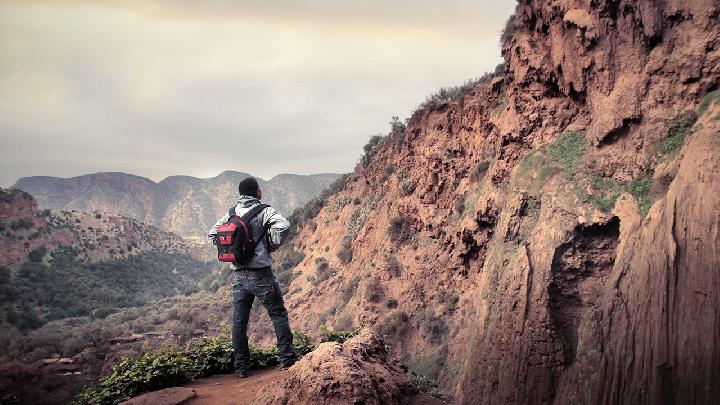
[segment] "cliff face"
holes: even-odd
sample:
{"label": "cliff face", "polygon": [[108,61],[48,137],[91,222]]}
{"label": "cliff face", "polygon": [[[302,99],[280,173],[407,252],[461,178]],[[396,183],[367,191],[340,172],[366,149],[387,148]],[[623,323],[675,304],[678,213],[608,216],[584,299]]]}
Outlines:
{"label": "cliff face", "polygon": [[325,320],[340,328],[363,321],[385,333],[410,367],[436,378],[461,403],[710,403],[720,396],[720,316],[719,233],[720,193],[720,103],[716,103],[720,56],[717,1],[618,1],[522,1],[503,49],[506,71],[449,101],[432,103],[414,114],[405,129],[395,131],[375,147],[339,193],[329,199],[318,215],[300,228],[293,247],[304,254],[287,303],[295,326],[309,331]]}
{"label": "cliff face", "polygon": [[[251,175],[239,172],[227,171],[213,178],[203,179],[187,176],[171,176],[158,183],[146,178],[122,173],[97,173],[66,179],[42,176],[22,178],[12,187],[32,194],[42,208],[109,212],[121,214],[184,236],[204,236],[220,215],[228,210],[237,197],[238,182]],[[281,174],[268,181],[258,179],[263,192],[263,199],[286,215],[316,196],[339,176],[335,174],[301,175]]]}

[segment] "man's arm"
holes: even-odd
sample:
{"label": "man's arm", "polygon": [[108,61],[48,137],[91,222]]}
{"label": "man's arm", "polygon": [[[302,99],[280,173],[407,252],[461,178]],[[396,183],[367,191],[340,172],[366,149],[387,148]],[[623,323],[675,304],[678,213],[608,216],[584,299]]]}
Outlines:
{"label": "man's arm", "polygon": [[274,250],[280,247],[285,241],[289,233],[290,222],[279,213],[272,207],[268,207],[263,212],[263,222],[268,228],[268,235],[267,239],[270,245],[271,250]]}
{"label": "man's arm", "polygon": [[217,231],[219,226],[228,221],[229,217],[229,213],[226,213],[223,217],[219,219],[213,227],[209,230],[208,234],[208,238],[209,238],[214,241],[216,239],[217,235]]}

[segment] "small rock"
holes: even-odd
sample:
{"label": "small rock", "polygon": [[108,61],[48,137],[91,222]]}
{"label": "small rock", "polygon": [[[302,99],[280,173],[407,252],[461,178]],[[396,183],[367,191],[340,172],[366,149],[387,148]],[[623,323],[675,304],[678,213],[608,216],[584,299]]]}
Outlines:
{"label": "small rock", "polygon": [[583,215],[577,217],[577,220],[579,224],[583,224],[587,223],[587,217],[586,219]]}

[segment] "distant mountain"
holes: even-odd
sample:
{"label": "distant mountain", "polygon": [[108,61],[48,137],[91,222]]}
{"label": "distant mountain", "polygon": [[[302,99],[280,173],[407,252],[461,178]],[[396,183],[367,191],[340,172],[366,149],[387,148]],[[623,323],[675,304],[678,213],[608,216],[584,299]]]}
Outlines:
{"label": "distant mountain", "polygon": [[[215,177],[202,179],[188,176],[171,176],[157,183],[145,177],[116,172],[91,174],[70,178],[39,176],[20,178],[12,188],[25,191],[34,196],[41,208],[88,211],[111,212],[137,219],[145,223],[157,226],[183,236],[202,236],[233,203],[237,197],[238,182],[251,175],[233,171],[226,171]],[[314,197],[341,175],[335,174],[302,175],[281,174],[268,181],[258,178],[263,194],[263,201],[272,205],[285,215]]]}

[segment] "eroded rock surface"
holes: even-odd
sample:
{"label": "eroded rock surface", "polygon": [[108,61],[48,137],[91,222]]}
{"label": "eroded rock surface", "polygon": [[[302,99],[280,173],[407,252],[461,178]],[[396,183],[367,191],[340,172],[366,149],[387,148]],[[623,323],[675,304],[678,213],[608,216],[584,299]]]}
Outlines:
{"label": "eroded rock surface", "polygon": [[288,374],[282,383],[265,392],[259,393],[254,399],[253,404],[261,405],[280,404],[361,404],[373,405],[388,404],[408,404],[418,391],[405,374],[405,372],[393,357],[389,355],[381,338],[373,332],[367,330],[343,344],[333,343],[324,343],[289,369]]}

